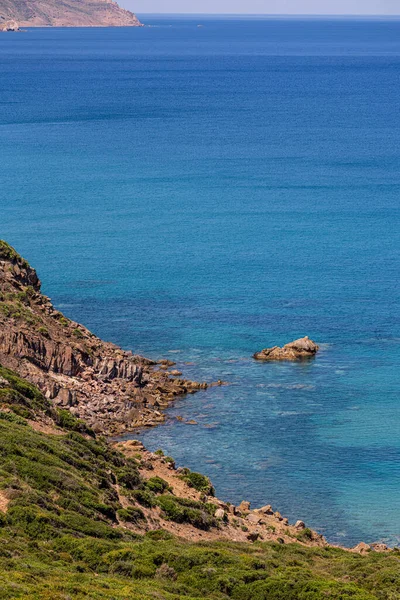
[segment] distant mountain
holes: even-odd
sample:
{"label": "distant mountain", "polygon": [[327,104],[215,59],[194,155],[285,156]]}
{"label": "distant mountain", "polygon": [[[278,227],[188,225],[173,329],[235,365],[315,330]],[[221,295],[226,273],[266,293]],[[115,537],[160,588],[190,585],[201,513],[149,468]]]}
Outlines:
{"label": "distant mountain", "polygon": [[0,30],[6,22],[16,21],[20,27],[97,27],[120,26],[141,26],[140,22],[133,13],[120,7],[114,0],[0,0]]}

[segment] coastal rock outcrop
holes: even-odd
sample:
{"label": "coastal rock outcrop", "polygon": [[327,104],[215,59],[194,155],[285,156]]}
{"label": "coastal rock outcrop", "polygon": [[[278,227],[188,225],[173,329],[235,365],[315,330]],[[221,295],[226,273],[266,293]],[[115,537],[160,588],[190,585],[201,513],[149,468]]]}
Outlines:
{"label": "coastal rock outcrop", "polygon": [[39,387],[45,396],[61,408],[71,410],[75,416],[83,419],[98,432],[113,435],[123,433],[139,426],[152,426],[165,420],[164,409],[179,396],[208,388],[208,383],[188,381],[178,376],[173,377],[164,367],[172,362],[165,360],[157,362],[123,350],[112,344],[102,341],[81,325],[70,320],[54,308],[50,299],[41,293],[41,284],[36,272],[10,245],[0,239],[0,364],[15,371]]}
{"label": "coastal rock outcrop", "polygon": [[6,32],[9,31],[19,31],[20,29],[19,25],[18,25],[17,21],[13,20],[11,20],[3,22],[0,20],[0,31]]}
{"label": "coastal rock outcrop", "polygon": [[320,347],[307,336],[304,337],[296,340],[281,347],[276,346],[264,349],[260,352],[256,352],[253,356],[254,359],[262,361],[294,361],[314,357]]}

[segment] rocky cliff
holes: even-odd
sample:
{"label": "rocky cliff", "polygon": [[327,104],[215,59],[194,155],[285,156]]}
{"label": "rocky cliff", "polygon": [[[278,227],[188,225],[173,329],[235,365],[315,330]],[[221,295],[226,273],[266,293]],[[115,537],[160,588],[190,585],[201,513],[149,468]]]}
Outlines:
{"label": "rocky cliff", "polygon": [[114,0],[0,0],[0,31],[5,22],[16,21],[20,27],[99,27],[122,26],[138,26],[142,25],[133,13],[120,7]]}
{"label": "rocky cliff", "polygon": [[70,410],[74,415],[85,420],[94,430],[108,434],[119,434],[135,427],[155,424],[164,421],[163,410],[177,397],[206,388],[207,384],[183,380],[177,371],[168,372],[173,363],[163,359],[158,363],[125,351],[110,343],[102,341],[83,326],[68,319],[53,307],[51,300],[41,293],[41,285],[35,270],[6,242],[0,241],[0,364],[14,370],[39,387],[46,397],[56,405]]}

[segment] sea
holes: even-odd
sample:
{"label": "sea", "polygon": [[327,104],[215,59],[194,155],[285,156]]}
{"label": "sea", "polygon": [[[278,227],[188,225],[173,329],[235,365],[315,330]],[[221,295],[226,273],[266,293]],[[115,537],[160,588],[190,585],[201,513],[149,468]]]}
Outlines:
{"label": "sea", "polygon": [[[268,503],[293,522],[300,518],[335,544],[382,541],[393,546],[400,543],[400,209],[400,20],[242,17],[140,15],[145,28],[35,29],[0,35],[0,237],[8,241],[38,269],[45,292],[67,316],[86,325],[99,336],[150,358],[174,360],[185,377],[203,381],[224,380],[227,384],[176,401],[161,427],[133,433],[152,450],[161,448],[180,464],[209,475],[219,497],[234,503],[248,499],[254,508]],[[306,334],[322,347],[315,360],[295,363],[258,363],[251,356],[263,348],[287,343]]]}

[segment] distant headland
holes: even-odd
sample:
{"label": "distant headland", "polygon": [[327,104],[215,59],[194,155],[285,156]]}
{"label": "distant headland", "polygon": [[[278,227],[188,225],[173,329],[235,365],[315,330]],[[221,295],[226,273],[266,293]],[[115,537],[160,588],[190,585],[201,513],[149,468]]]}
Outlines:
{"label": "distant headland", "polygon": [[[122,8],[112,0],[29,0],[0,0],[0,30],[7,31],[11,29],[5,25],[11,22],[16,23],[20,27],[103,27],[142,26],[135,14]],[[11,30],[16,30],[15,26]]]}

